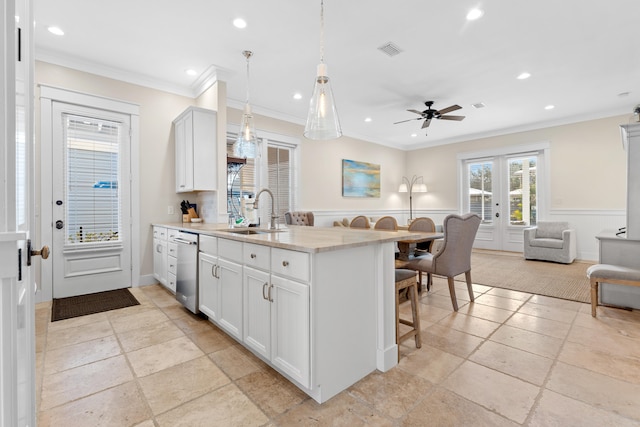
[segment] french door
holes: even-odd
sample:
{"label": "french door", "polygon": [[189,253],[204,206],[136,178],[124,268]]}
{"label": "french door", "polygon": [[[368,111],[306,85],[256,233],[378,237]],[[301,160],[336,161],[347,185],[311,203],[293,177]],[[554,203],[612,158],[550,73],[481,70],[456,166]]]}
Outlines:
{"label": "french door", "polygon": [[53,298],[59,298],[130,287],[132,283],[131,258],[130,159],[130,120],[129,115],[59,102],[54,102],[52,111],[53,119],[52,135],[53,139],[52,161],[53,239]]}
{"label": "french door", "polygon": [[523,228],[536,224],[538,218],[540,194],[543,187],[538,185],[540,181],[539,174],[543,164],[543,152],[532,152],[504,154],[479,158],[470,158],[463,162],[463,186],[462,190],[464,211],[478,214],[482,220],[477,235],[474,247],[487,249],[522,252],[523,248]]}

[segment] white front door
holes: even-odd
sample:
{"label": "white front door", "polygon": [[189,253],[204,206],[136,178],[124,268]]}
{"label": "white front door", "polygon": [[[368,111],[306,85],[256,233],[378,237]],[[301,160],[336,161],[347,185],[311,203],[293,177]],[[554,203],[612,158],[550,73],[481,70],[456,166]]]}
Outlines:
{"label": "white front door", "polygon": [[507,154],[479,159],[471,159],[465,162],[463,186],[464,211],[478,214],[482,220],[473,247],[487,249],[522,252],[523,228],[536,224],[538,212],[538,194],[541,189],[538,185],[538,172],[541,152]]}
{"label": "white front door", "polygon": [[131,221],[130,117],[124,114],[54,101],[52,111],[52,183],[53,219],[52,223],[53,285],[53,299],[130,287],[132,283],[131,256]]}
{"label": "white front door", "polygon": [[5,48],[0,56],[0,67],[5,78],[0,85],[0,92],[5,114],[0,115],[0,162],[3,173],[0,188],[0,416],[0,427],[35,426],[35,346],[34,317],[35,283],[28,261],[30,255],[27,243],[30,232],[34,228],[33,191],[34,174],[33,163],[33,103],[33,76],[31,0],[4,0],[0,14],[3,24],[0,34],[0,42]]}

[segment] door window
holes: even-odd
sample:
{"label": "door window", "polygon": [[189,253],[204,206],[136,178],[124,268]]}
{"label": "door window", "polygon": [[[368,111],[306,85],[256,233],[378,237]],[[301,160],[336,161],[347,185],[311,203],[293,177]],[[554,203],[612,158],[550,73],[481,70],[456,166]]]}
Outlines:
{"label": "door window", "polygon": [[537,180],[537,156],[508,158],[509,182],[509,211],[510,225],[519,226],[528,226],[537,224],[537,188],[536,184]]}
{"label": "door window", "polygon": [[479,215],[483,224],[491,224],[493,221],[493,187],[492,183],[493,175],[493,161],[481,161],[468,164],[468,198],[467,202],[469,207],[469,212]]}

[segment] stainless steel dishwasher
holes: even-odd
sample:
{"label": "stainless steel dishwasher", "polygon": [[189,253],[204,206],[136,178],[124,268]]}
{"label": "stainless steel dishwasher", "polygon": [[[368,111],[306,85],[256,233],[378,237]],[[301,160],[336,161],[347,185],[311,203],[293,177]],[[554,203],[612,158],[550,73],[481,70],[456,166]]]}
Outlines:
{"label": "stainless steel dishwasher", "polygon": [[199,313],[198,284],[198,234],[196,234],[180,231],[174,240],[177,245],[177,260],[176,283],[176,299],[189,310],[194,313]]}

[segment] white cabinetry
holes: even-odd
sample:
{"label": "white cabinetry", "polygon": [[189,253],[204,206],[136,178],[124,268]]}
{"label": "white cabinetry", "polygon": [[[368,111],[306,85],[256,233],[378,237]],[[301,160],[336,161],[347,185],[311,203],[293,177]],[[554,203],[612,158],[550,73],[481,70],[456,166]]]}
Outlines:
{"label": "white cabinetry", "polygon": [[178,233],[178,230],[174,229],[167,229],[167,270],[165,287],[175,294],[176,292],[176,287],[177,257],[177,244],[174,240]]}
{"label": "white cabinetry", "polygon": [[163,227],[153,226],[153,245],[154,249],[153,256],[153,274],[155,279],[160,283],[166,286],[167,282],[167,229]]}
{"label": "white cabinetry", "polygon": [[280,249],[271,249],[261,245],[245,244],[244,253],[244,289],[245,293],[244,310],[244,344],[268,360],[279,370],[305,387],[310,387],[310,338],[309,285],[277,275],[283,273],[294,278],[308,281],[310,276],[309,254],[300,252]]}
{"label": "white cabinetry", "polygon": [[190,107],[174,120],[175,146],[176,185],[176,192],[207,191],[217,191],[217,126],[216,121],[217,112],[196,107]]}

